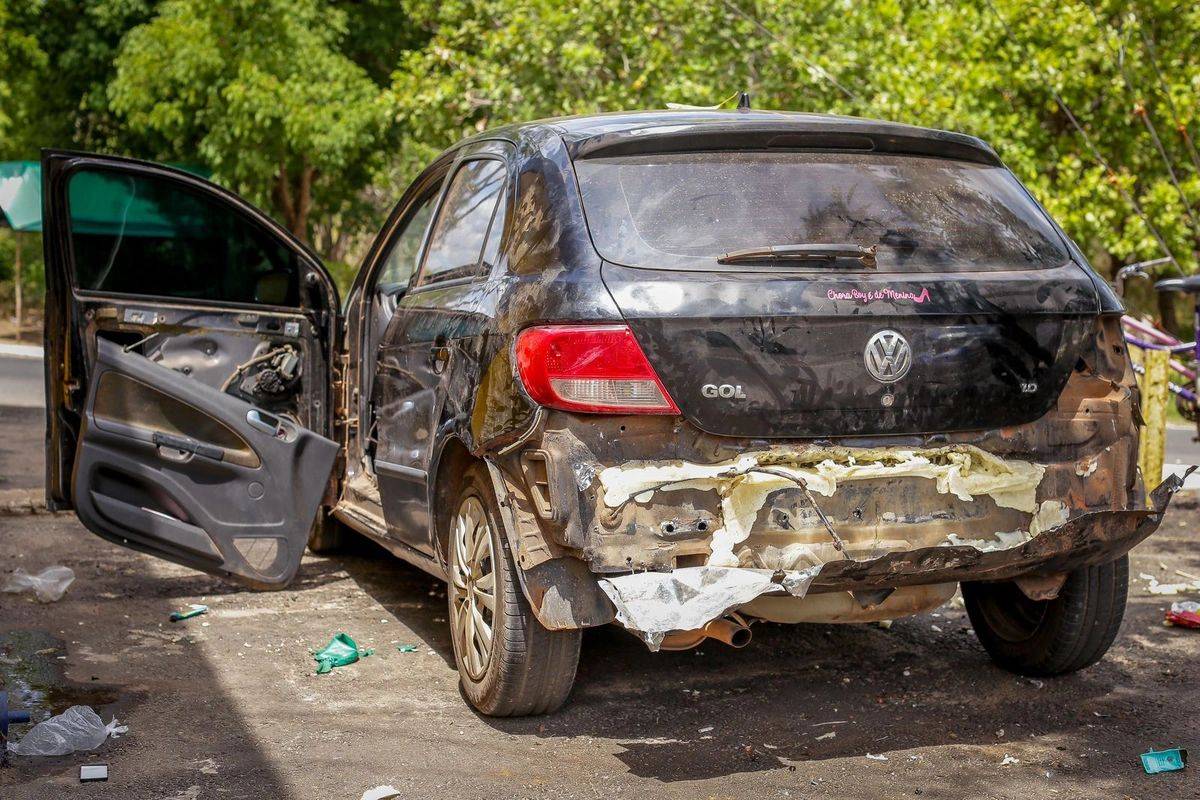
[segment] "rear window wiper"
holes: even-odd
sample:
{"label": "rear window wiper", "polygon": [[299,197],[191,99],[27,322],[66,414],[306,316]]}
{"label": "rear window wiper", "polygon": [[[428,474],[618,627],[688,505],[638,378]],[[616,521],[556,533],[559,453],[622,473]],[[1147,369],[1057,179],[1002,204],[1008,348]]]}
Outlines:
{"label": "rear window wiper", "polygon": [[876,265],[876,248],[846,243],[808,243],[804,244],[783,245],[760,247],[728,252],[717,259],[720,264],[741,264],[814,261],[834,262],[840,259],[849,259],[856,260],[864,267],[873,269]]}

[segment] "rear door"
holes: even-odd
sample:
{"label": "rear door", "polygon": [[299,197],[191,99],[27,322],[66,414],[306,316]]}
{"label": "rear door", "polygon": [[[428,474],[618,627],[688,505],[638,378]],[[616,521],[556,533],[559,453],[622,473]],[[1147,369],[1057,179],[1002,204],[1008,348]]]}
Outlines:
{"label": "rear door", "polygon": [[110,541],[255,587],[286,585],[296,572],[317,510],[331,495],[330,476],[339,448],[329,437],[330,350],[336,325],[337,292],[319,260],[275,223],[232,194],[189,173],[149,163],[81,153],[47,152],[43,158],[44,235],[46,258],[47,495],[52,508],[74,508],[86,528]]}
{"label": "rear door", "polygon": [[483,287],[496,260],[507,211],[507,144],[485,141],[465,152],[446,184],[423,247],[420,266],[380,343],[377,374],[378,442],[375,464],[388,534],[430,555],[434,552],[429,502],[430,478],[436,450],[444,436],[443,423],[461,415],[470,395],[469,384],[454,379],[470,373],[471,344],[485,324],[487,299]]}

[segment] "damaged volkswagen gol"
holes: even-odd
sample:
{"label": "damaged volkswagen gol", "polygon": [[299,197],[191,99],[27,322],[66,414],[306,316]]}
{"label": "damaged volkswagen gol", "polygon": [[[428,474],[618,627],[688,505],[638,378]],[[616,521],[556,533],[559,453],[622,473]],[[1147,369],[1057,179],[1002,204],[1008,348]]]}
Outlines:
{"label": "damaged volkswagen gol", "polygon": [[1138,390],[1119,323],[1121,303],[988,145],[970,136],[869,120],[744,110],[625,113],[538,121],[491,130],[457,144],[436,159],[402,195],[367,254],[344,303],[315,253],[241,198],[184,171],[122,158],[58,151],[44,153],[49,502],[109,541],[258,588],[282,587],[296,574],[304,549],[330,550],[353,531],[448,583],[449,623],[464,695],[485,715],[545,714],[564,703],[574,681],[583,628],[617,622],[654,649],[690,648],[710,636],[743,647],[753,621],[862,623],[930,611],[960,588],[982,647],[1003,667],[1027,675],[1058,675],[1096,663],[1114,640],[1126,605],[1128,550],[1155,529],[1179,481],[1172,478],[1147,495],[1137,469]]}

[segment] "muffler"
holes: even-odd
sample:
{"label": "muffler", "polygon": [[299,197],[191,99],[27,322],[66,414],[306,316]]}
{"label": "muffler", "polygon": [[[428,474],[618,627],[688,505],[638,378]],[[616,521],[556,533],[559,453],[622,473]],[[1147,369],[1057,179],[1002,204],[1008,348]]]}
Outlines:
{"label": "muffler", "polygon": [[699,645],[706,639],[715,639],[737,649],[743,648],[749,644],[752,638],[752,633],[749,627],[739,615],[733,614],[726,617],[714,619],[701,628],[687,631],[677,631],[666,634],[660,646],[661,650],[679,651],[693,648]]}

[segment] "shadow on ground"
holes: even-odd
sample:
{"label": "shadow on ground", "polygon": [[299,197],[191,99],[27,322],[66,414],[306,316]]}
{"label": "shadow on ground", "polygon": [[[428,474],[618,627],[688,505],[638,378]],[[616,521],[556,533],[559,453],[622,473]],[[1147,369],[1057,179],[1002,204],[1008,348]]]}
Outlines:
{"label": "shadow on ground", "polygon": [[[1135,643],[1136,632],[1161,626],[1161,600],[1132,597],[1117,655],[1088,670],[1058,679],[1036,680],[1013,675],[994,666],[978,644],[961,608],[895,622],[889,630],[873,625],[755,625],[753,644],[740,652],[715,642],[683,653],[649,653],[641,642],[614,626],[586,632],[575,692],[566,707],[552,716],[526,719],[480,719],[501,733],[545,739],[602,739],[617,743],[616,756],[632,775],[664,782],[705,780],[744,773],[796,768],[800,764],[884,754],[892,761],[919,760],[916,749],[970,744],[990,747],[996,769],[979,778],[947,773],[957,793],[987,792],[1004,773],[997,771],[1006,752],[1018,757],[1034,738],[1042,750],[1054,741],[1044,766],[1052,781],[1066,776],[1099,786],[1126,786],[1146,795],[1134,753],[1194,737],[1188,714],[1170,713],[1170,695],[1162,685],[1182,682],[1182,675],[1147,665],[1154,679],[1142,673],[1143,648]],[[445,619],[445,596],[422,571],[393,559],[366,542],[337,560],[356,583],[453,666]]]}

